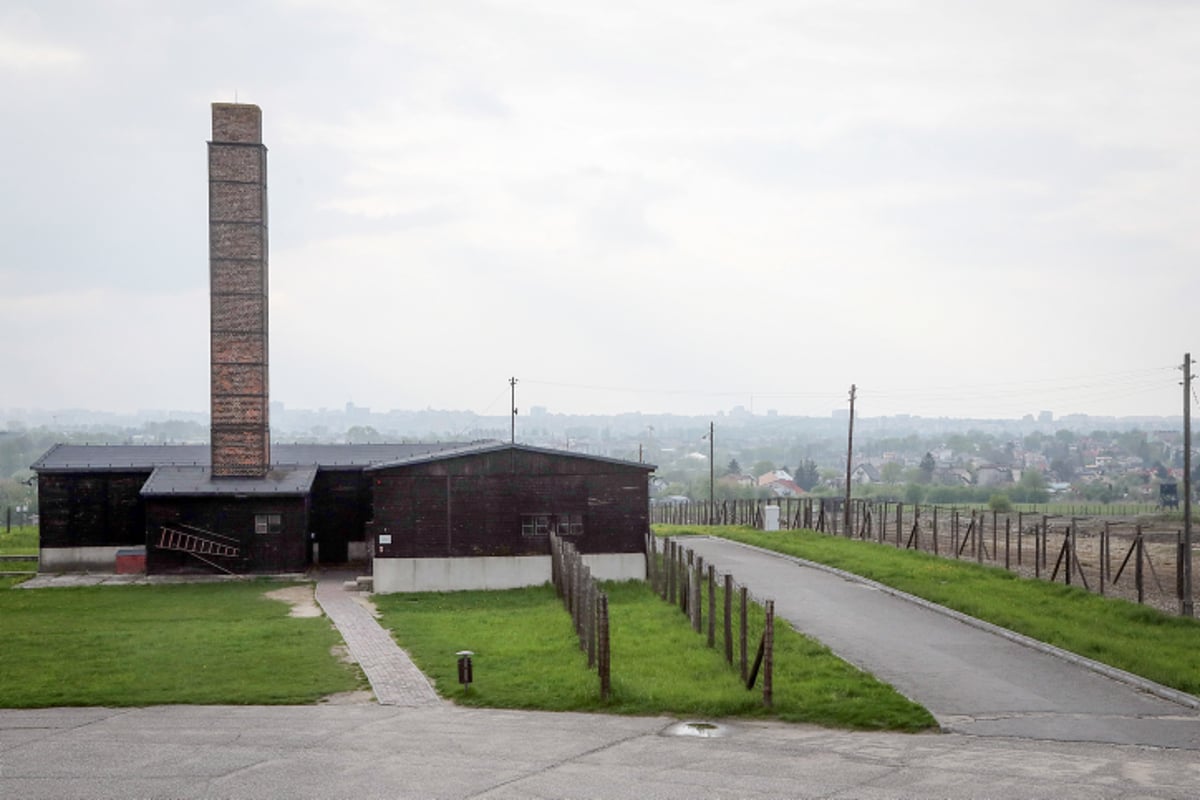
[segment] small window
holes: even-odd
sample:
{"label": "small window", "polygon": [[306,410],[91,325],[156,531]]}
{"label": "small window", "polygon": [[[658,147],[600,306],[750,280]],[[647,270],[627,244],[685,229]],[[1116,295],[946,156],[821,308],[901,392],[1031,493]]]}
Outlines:
{"label": "small window", "polygon": [[546,514],[527,514],[521,516],[522,524],[522,535],[531,537],[536,536],[544,537],[549,535],[552,530],[553,519],[552,515]]}
{"label": "small window", "polygon": [[557,530],[560,535],[578,536],[583,534],[583,514],[559,514],[557,517]]}
{"label": "small window", "polygon": [[259,535],[277,534],[282,532],[282,514],[255,514],[255,533]]}

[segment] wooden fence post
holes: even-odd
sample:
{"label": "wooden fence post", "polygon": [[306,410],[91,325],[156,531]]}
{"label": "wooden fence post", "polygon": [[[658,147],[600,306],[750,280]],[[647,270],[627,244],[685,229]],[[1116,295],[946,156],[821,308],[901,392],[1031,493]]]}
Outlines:
{"label": "wooden fence post", "polygon": [[1137,602],[1140,604],[1144,602],[1144,596],[1143,553],[1144,543],[1141,526],[1137,525],[1135,544],[1137,558],[1135,566],[1135,582],[1137,597]]}
{"label": "wooden fence post", "polygon": [[600,695],[602,701],[607,701],[611,694],[611,661],[609,635],[609,621],[608,600],[606,594],[601,594],[599,598],[598,611],[598,662],[598,669],[600,684]]}
{"label": "wooden fence post", "polygon": [[596,665],[597,649],[598,605],[598,593],[594,582],[589,581],[585,610],[585,623],[587,631],[587,645],[588,667],[591,668]]}
{"label": "wooden fence post", "polygon": [[732,575],[727,573],[724,578],[724,642],[725,656],[727,663],[732,665],[733,661],[732,618],[732,605],[733,583]]}
{"label": "wooden fence post", "polygon": [[995,563],[998,559],[998,544],[997,540],[998,524],[998,512],[993,509],[992,520],[992,533],[993,545],[991,559]]}
{"label": "wooden fence post", "polygon": [[766,600],[766,618],[764,635],[765,639],[763,673],[763,701],[766,708],[772,708],[773,704],[773,651],[774,629],[774,600]]}
{"label": "wooden fence post", "polygon": [[653,532],[647,532],[646,536],[647,550],[646,554],[647,560],[646,568],[649,585],[656,594],[658,593],[657,558],[656,547],[656,541]]}
{"label": "wooden fence post", "polygon": [[1104,528],[1100,534],[1099,552],[1098,561],[1099,585],[1099,595],[1105,596],[1105,574],[1107,557],[1108,521],[1105,521]]}
{"label": "wooden fence post", "polygon": [[664,600],[673,605],[675,601],[675,587],[676,583],[675,578],[675,541],[668,538],[664,544],[664,567],[666,574]]}
{"label": "wooden fence post", "polygon": [[1185,554],[1184,550],[1183,531],[1177,531],[1176,554],[1176,590],[1179,607],[1183,609],[1184,591],[1184,562]]}
{"label": "wooden fence post", "polygon": [[1011,560],[1010,556],[1011,546],[1011,517],[1006,515],[1005,536],[1005,567],[1008,571],[1011,567]]}
{"label": "wooden fence post", "polygon": [[715,567],[711,563],[708,567],[708,616],[707,645],[711,648],[715,648],[716,594]]}
{"label": "wooden fence post", "polygon": [[1042,521],[1041,542],[1040,553],[1041,565],[1043,569],[1048,567],[1047,549],[1048,547],[1048,516],[1043,514]]}
{"label": "wooden fence post", "polygon": [[938,529],[937,516],[938,507],[935,504],[932,509],[932,539],[933,553],[937,556],[939,553]]}
{"label": "wooden fence post", "polygon": [[1018,544],[1017,565],[1022,566],[1023,530],[1023,512],[1018,512],[1017,540]]}
{"label": "wooden fence post", "polygon": [[747,678],[747,638],[748,634],[747,630],[748,612],[747,614],[748,591],[746,586],[740,587],[740,614],[739,637],[740,659],[740,671],[741,679],[744,683]]}
{"label": "wooden fence post", "polygon": [[692,624],[695,632],[700,633],[702,629],[703,612],[702,609],[702,592],[704,577],[704,561],[702,557],[697,557],[692,578],[693,582]]}

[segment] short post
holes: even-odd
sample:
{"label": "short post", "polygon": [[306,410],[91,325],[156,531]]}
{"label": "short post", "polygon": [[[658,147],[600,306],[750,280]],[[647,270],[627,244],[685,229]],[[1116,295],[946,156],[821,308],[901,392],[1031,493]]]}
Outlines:
{"label": "short post", "polygon": [[467,650],[463,650],[456,653],[458,659],[457,663],[458,681],[464,687],[464,691],[469,692],[471,683],[473,682],[473,666],[472,661],[473,651]]}

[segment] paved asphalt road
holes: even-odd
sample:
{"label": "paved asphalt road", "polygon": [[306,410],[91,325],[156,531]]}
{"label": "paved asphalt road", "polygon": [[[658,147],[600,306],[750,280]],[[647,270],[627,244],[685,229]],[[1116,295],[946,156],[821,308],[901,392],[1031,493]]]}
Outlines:
{"label": "paved asphalt road", "polygon": [[970,734],[1024,737],[1049,740],[1132,744],[1200,750],[1200,711],[1166,700],[1078,665],[973,626],[921,604],[882,591],[877,586],[775,554],[719,539],[689,537],[678,540],[723,572],[730,572],[758,597],[775,599],[777,613],[798,629],[820,640],[844,659],[867,670],[930,709],[945,730]]}

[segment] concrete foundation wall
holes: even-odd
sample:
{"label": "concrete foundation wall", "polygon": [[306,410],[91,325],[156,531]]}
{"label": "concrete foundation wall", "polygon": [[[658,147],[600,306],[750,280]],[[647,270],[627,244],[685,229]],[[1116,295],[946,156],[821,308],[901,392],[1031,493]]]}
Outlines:
{"label": "concrete foundation wall", "polygon": [[94,546],[92,547],[65,547],[41,548],[39,552],[39,573],[74,572],[115,572],[117,551],[124,548],[120,546]]}
{"label": "concrete foundation wall", "polygon": [[[374,591],[378,593],[506,589],[540,585],[551,581],[551,560],[548,556],[533,556],[452,558],[374,558]],[[641,554],[619,554],[586,554],[583,558],[596,578],[603,580],[645,579],[645,557]]]}

